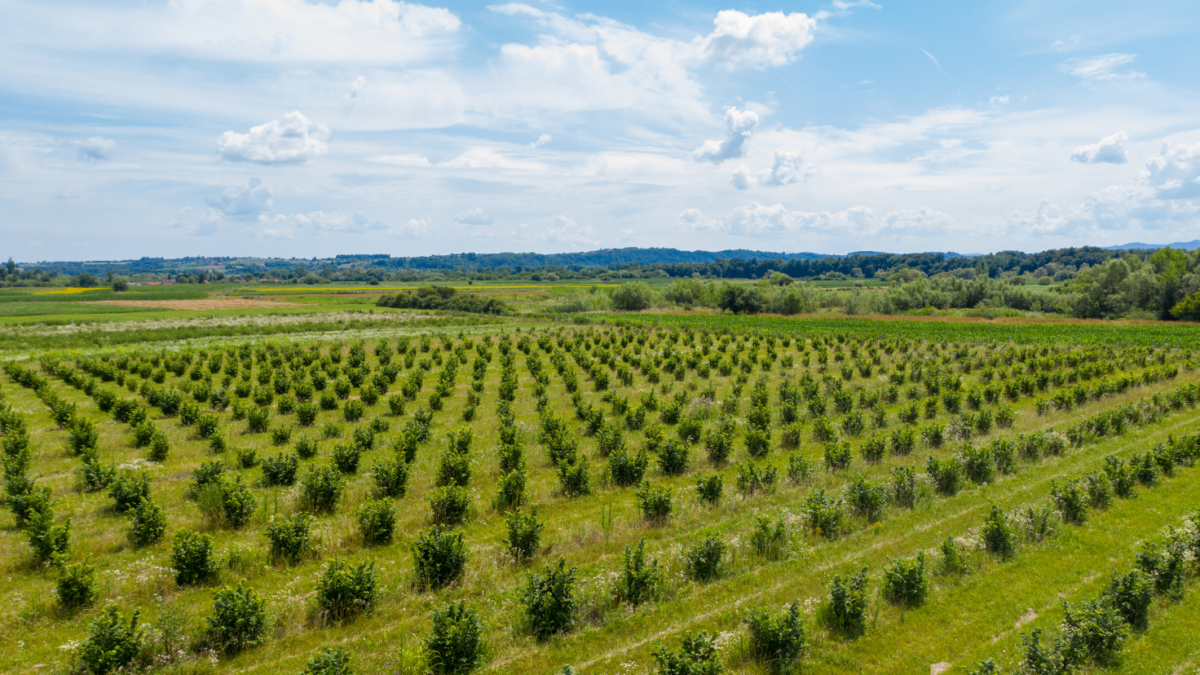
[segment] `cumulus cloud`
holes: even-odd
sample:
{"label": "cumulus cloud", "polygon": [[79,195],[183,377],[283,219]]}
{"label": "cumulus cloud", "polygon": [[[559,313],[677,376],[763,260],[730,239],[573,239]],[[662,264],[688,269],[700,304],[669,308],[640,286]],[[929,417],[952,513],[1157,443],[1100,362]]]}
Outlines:
{"label": "cumulus cloud", "polygon": [[694,151],[693,155],[698,162],[706,161],[718,164],[728,159],[743,156],[745,149],[745,145],[751,136],[759,121],[758,115],[752,111],[746,110],[740,111],[733,107],[729,107],[724,117],[727,129],[727,136],[723,141],[707,140],[701,147]]}
{"label": "cumulus cloud", "polygon": [[1144,174],[1144,182],[1156,191],[1156,196],[1162,199],[1191,199],[1200,197],[1200,143],[1175,145],[1165,144],[1158,154],[1147,161]]}
{"label": "cumulus cloud", "polygon": [[329,128],[322,124],[314,124],[299,111],[285,114],[282,121],[274,120],[252,128],[246,135],[227,130],[218,140],[216,149],[224,160],[252,162],[267,165],[301,164],[328,152]]}
{"label": "cumulus cloud", "polygon": [[1074,149],[1071,156],[1072,161],[1083,163],[1100,163],[1123,164],[1128,161],[1122,142],[1129,139],[1123,130],[1102,139],[1097,143],[1080,146]]}
{"label": "cumulus cloud", "polygon": [[770,12],[752,16],[733,9],[718,12],[712,33],[696,41],[699,52],[706,60],[730,71],[752,68],[762,69],[767,67],[787,65],[795,59],[797,53],[811,42],[816,25],[816,19],[801,13],[785,14],[781,12]]}
{"label": "cumulus cloud", "polygon": [[212,208],[197,211],[185,206],[179,213],[176,219],[169,227],[180,229],[193,236],[210,236],[217,233],[223,220],[222,214],[219,210]]}
{"label": "cumulus cloud", "polygon": [[117,153],[117,145],[115,141],[102,137],[96,136],[87,139],[78,145],[78,155],[81,160],[86,161],[108,161],[113,159]]}
{"label": "cumulus cloud", "polygon": [[256,217],[266,211],[273,204],[273,194],[271,189],[258,178],[251,178],[245,186],[225,188],[220,195],[206,200],[209,206],[218,210],[228,216],[239,218],[249,218]]}
{"label": "cumulus cloud", "polygon": [[694,208],[689,208],[680,213],[675,224],[676,228],[685,231],[710,231],[714,232],[723,230],[723,224],[719,221],[706,218],[701,210]]}
{"label": "cumulus cloud", "polygon": [[465,212],[458,214],[454,219],[457,223],[468,225],[489,225],[495,221],[486,215],[483,209],[479,207],[475,207]]}
{"label": "cumulus cloud", "polygon": [[385,230],[387,226],[380,222],[371,220],[363,214],[359,213],[348,214],[339,212],[312,211],[314,212],[293,215],[290,219],[300,227],[309,229],[317,233],[347,233],[360,234],[370,230]]}
{"label": "cumulus cloud", "polygon": [[923,236],[943,234],[949,231],[953,226],[953,220],[949,215],[923,206],[920,210],[900,210],[887,213],[884,217],[876,232],[883,235],[919,235]]}
{"label": "cumulus cloud", "polygon": [[395,236],[412,239],[417,239],[429,237],[429,223],[423,219],[411,219],[400,225],[393,225],[388,229],[388,233]]}
{"label": "cumulus cloud", "polygon": [[771,168],[763,170],[756,175],[752,173],[750,169],[744,165],[735,170],[731,177],[731,181],[736,189],[745,190],[757,185],[774,187],[793,184],[814,174],[817,170],[813,164],[805,165],[802,160],[802,155],[800,151],[783,151],[775,150],[774,155],[774,161]]}
{"label": "cumulus cloud", "polygon": [[581,226],[569,218],[560,215],[555,218],[553,225],[547,228],[539,237],[549,242],[569,244],[579,246],[594,246],[599,243],[592,238],[593,228],[589,226]]}
{"label": "cumulus cloud", "polygon": [[1138,57],[1134,54],[1112,53],[1099,56],[1070,59],[1060,64],[1060,69],[1065,73],[1086,79],[1097,80],[1130,79],[1144,77],[1145,73],[1131,70],[1116,73],[1116,69],[1132,62]]}
{"label": "cumulus cloud", "polygon": [[865,230],[871,223],[874,211],[864,206],[858,206],[835,212],[824,211],[818,212],[791,211],[781,204],[767,206],[755,202],[733,210],[724,220],[724,229],[732,234],[755,235],[767,235],[800,231],[823,232],[835,231],[846,232]]}

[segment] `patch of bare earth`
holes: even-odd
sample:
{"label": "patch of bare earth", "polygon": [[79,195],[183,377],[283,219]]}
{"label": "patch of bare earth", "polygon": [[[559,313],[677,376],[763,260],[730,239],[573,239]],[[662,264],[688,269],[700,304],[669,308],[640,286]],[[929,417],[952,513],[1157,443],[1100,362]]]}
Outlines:
{"label": "patch of bare earth", "polygon": [[203,311],[212,310],[297,307],[297,303],[292,303],[246,298],[209,298],[207,299],[175,300],[114,300],[94,301],[86,304],[106,305],[152,309],[197,310]]}
{"label": "patch of bare earth", "polygon": [[930,671],[931,675],[939,675],[945,672],[951,668],[952,664],[948,662],[938,662],[930,665]]}

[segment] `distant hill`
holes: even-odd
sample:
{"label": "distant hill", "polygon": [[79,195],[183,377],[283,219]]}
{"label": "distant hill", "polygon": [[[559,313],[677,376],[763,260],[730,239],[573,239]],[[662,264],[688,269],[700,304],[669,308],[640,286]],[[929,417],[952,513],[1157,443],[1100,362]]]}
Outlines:
{"label": "distant hill", "polygon": [[1200,247],[1200,239],[1187,242],[1177,242],[1169,244],[1149,244],[1138,242],[1129,243],[1121,245],[1102,247],[1106,250],[1150,250],[1162,248],[1169,246],[1175,249],[1193,250]]}

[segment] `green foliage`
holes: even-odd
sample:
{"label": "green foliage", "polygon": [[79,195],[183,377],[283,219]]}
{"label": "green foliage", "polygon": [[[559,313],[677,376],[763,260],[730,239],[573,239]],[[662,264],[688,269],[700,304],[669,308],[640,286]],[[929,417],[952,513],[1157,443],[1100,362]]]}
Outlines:
{"label": "green foliage", "polygon": [[507,535],[506,544],[509,553],[516,562],[520,563],[530,559],[537,554],[540,547],[540,537],[545,524],[537,519],[537,512],[534,508],[529,514],[523,514],[518,511],[514,511],[506,516]]}
{"label": "green foliage", "polygon": [[985,520],[981,533],[985,550],[1005,560],[1009,559],[1015,554],[1017,545],[1017,533],[1009,521],[1005,513],[994,504]]}
{"label": "green foliage", "polygon": [[213,611],[206,621],[206,637],[209,645],[221,652],[234,653],[256,646],[265,640],[268,622],[265,599],[259,597],[255,591],[245,585],[245,581],[241,580],[236,587],[225,586],[215,592]]}
{"label": "green foliage", "polygon": [[781,611],[776,613],[759,610],[751,610],[743,620],[749,630],[749,651],[754,660],[763,665],[772,673],[786,673],[793,672],[799,668],[799,662],[807,647],[807,631],[802,621],[799,601],[794,601]]}
{"label": "green foliage", "polygon": [[167,523],[165,508],[147,499],[143,499],[134,511],[131,526],[130,537],[136,547],[150,546],[161,541],[165,533]]}
{"label": "green foliage", "polygon": [[914,558],[893,560],[884,571],[882,594],[892,604],[910,607],[916,607],[922,605],[929,591],[929,584],[926,572],[925,555],[923,551]]}
{"label": "green foliage", "polygon": [[295,454],[284,452],[277,455],[265,458],[261,464],[264,484],[268,486],[291,486],[295,484],[298,467],[298,459]]}
{"label": "green foliage", "polygon": [[71,523],[69,518],[56,525],[53,509],[47,506],[30,514],[27,518],[25,525],[25,530],[35,561],[42,563],[47,563],[66,556],[69,548]]}
{"label": "green foliage", "polygon": [[408,480],[410,474],[409,465],[399,458],[389,460],[385,460],[375,463],[372,469],[372,477],[378,494],[390,498],[402,498],[406,493]]}
{"label": "green foliage", "polygon": [[114,500],[114,508],[119,513],[126,513],[137,507],[143,499],[150,499],[150,482],[148,474],[144,471],[135,473],[130,471],[124,471],[115,478],[110,485],[109,490],[110,497]]}
{"label": "green foliage", "polygon": [[345,479],[341,472],[332,467],[322,467],[310,466],[301,483],[301,502],[304,509],[311,512],[331,512],[335,510],[345,488]]}
{"label": "green foliage", "polygon": [[626,602],[635,607],[656,597],[663,578],[657,560],[647,560],[644,549],[645,541],[643,536],[634,549],[626,545],[624,550],[623,571],[617,583],[617,596],[619,600]]}
{"label": "green foliage", "polygon": [[640,510],[644,519],[651,522],[660,523],[669,518],[673,508],[673,498],[671,489],[664,486],[653,486],[646,480],[636,489],[635,496]]}
{"label": "green foliage", "polygon": [[720,675],[725,672],[716,646],[717,634],[702,632],[694,633],[688,632],[681,638],[681,647],[677,652],[662,646],[651,652],[658,666],[660,675]]}
{"label": "green foliage", "polygon": [[390,499],[372,499],[368,498],[359,508],[356,515],[360,534],[365,544],[369,546],[383,545],[391,543],[394,534],[396,514],[395,509]]}
{"label": "green foliage", "polygon": [[722,476],[718,473],[697,476],[696,484],[697,494],[701,502],[713,506],[719,503],[723,492],[723,481]]}
{"label": "green foliage", "polygon": [[470,514],[470,494],[466,488],[455,486],[437,488],[430,496],[429,500],[432,514],[432,520],[435,524],[452,527],[464,523]]}
{"label": "green foliage", "polygon": [[1113,606],[1127,624],[1136,630],[1144,630],[1148,624],[1150,607],[1153,601],[1154,583],[1153,577],[1142,569],[1134,569],[1122,575],[1114,575],[1105,591],[1105,595],[1110,599]]}
{"label": "green foliage", "polygon": [[828,539],[835,539],[841,535],[844,516],[844,506],[841,499],[828,497],[823,488],[816,488],[805,498],[802,508],[810,531],[815,535],[823,536]]}
{"label": "green foliage", "polygon": [[576,607],[575,586],[575,567],[568,568],[564,559],[560,558],[555,566],[545,565],[542,573],[529,575],[522,597],[522,602],[529,630],[537,640],[545,640],[558,633],[568,631],[573,624]]}
{"label": "green foliage", "polygon": [[373,561],[364,561],[355,566],[340,558],[334,558],[328,564],[318,580],[316,595],[316,603],[319,613],[325,618],[339,621],[351,618],[372,608],[381,593]]}
{"label": "green foliage", "polygon": [[689,548],[684,555],[685,567],[687,576],[694,581],[702,582],[714,579],[720,575],[723,569],[723,563],[729,546],[715,536],[709,536]]}
{"label": "green foliage", "polygon": [[97,584],[95,578],[95,565],[81,563],[74,563],[61,566],[56,577],[56,594],[61,605],[69,611],[92,606],[98,596]]}
{"label": "green foliage", "polygon": [[109,606],[89,625],[88,636],[80,645],[78,655],[80,670],[91,675],[106,675],[127,670],[133,665],[142,648],[145,636],[145,629],[138,624],[140,613],[136,609],[127,623],[115,606]]}
{"label": "green foliage", "polygon": [[342,646],[335,648],[327,646],[308,659],[305,669],[299,675],[353,675],[355,671],[350,664],[350,653]]}
{"label": "green foliage", "polygon": [[431,672],[435,675],[466,675],[480,668],[486,661],[486,650],[483,633],[484,626],[477,612],[467,607],[465,602],[447,604],[433,610],[430,635],[425,639],[424,645]]}
{"label": "green foliage", "polygon": [[298,513],[291,516],[276,514],[272,516],[266,527],[265,533],[269,543],[269,552],[272,559],[294,563],[307,553],[311,544],[310,528],[315,519],[310,515],[305,513]]}
{"label": "green foliage", "polygon": [[436,526],[426,533],[419,533],[413,543],[413,550],[415,573],[418,587],[437,590],[449,584],[461,577],[468,555],[462,532],[452,532]]}
{"label": "green foliage", "polygon": [[867,581],[867,568],[863,567],[859,572],[845,579],[840,575],[836,575],[830,585],[828,603],[823,609],[823,618],[830,629],[845,637],[854,638],[866,631],[866,611],[868,603],[866,591]]}
{"label": "green foliage", "polygon": [[1104,666],[1114,663],[1129,632],[1129,626],[1108,596],[1102,596],[1098,601],[1084,601],[1074,605],[1063,600],[1064,618],[1061,625],[1062,633],[1059,650],[1065,663],[1077,666],[1092,663]]}
{"label": "green foliage", "polygon": [[180,585],[192,585],[208,581],[217,575],[217,563],[214,552],[212,536],[188,530],[180,530],[172,538],[172,566],[175,571],[175,582]]}

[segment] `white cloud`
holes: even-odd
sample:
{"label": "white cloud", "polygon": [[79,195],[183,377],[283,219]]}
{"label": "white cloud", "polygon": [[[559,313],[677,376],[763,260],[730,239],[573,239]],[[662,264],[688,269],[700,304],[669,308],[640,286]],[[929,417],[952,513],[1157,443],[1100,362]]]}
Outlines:
{"label": "white cloud", "polygon": [[731,177],[731,181],[736,189],[745,190],[758,185],[772,187],[794,184],[816,173],[816,166],[803,164],[801,151],[785,151],[775,150],[772,168],[761,171],[756,175],[751,172],[749,168],[743,165],[736,169]]}
{"label": "white cloud", "polygon": [[925,207],[918,210],[902,210],[890,212],[886,214],[881,225],[877,228],[876,232],[881,235],[910,235],[927,236],[944,234],[952,229],[954,222],[950,215]]}
{"label": "white cloud", "polygon": [[423,219],[411,219],[401,225],[394,225],[388,229],[388,233],[395,236],[412,239],[419,239],[429,237],[429,223]]}
{"label": "white cloud", "polygon": [[724,229],[732,234],[749,235],[768,235],[796,231],[825,232],[838,231],[844,233],[866,230],[873,218],[873,211],[865,206],[858,206],[835,212],[824,211],[816,212],[790,211],[781,204],[769,206],[752,203],[734,210],[724,218]]}
{"label": "white cloud", "polygon": [[209,206],[217,209],[228,216],[243,218],[256,217],[268,209],[273,203],[273,194],[271,189],[258,178],[251,178],[245,186],[225,188],[219,196],[206,200]]}
{"label": "white cloud", "polygon": [[718,164],[728,159],[742,156],[745,150],[744,146],[751,136],[759,121],[758,115],[752,111],[746,110],[740,111],[731,106],[726,112],[725,119],[727,130],[727,137],[722,141],[706,140],[703,146],[694,151],[693,155],[697,161],[706,161]]}
{"label": "white cloud", "polygon": [[1162,199],[1191,199],[1200,197],[1200,143],[1192,144],[1164,145],[1159,154],[1149,159],[1146,164],[1144,182],[1155,190],[1158,197]]}
{"label": "white cloud", "polygon": [[86,139],[78,145],[78,155],[81,160],[86,161],[108,161],[114,158],[117,153],[117,145],[115,141],[97,136]]}
{"label": "white cloud", "polygon": [[592,226],[581,226],[569,218],[560,215],[555,218],[554,225],[547,228],[539,237],[549,242],[569,244],[577,246],[594,246],[600,243],[592,239],[593,230]]}
{"label": "white cloud", "polygon": [[635,236],[637,234],[635,230],[631,229],[621,229],[619,235],[620,233],[620,241],[623,243],[627,243],[631,241]]}
{"label": "white cloud", "polygon": [[1071,156],[1072,161],[1083,163],[1100,163],[1123,164],[1128,161],[1122,142],[1129,139],[1123,130],[1102,139],[1097,143],[1080,146],[1074,149]]}
{"label": "white cloud", "polygon": [[223,219],[220,210],[210,208],[197,212],[190,207],[186,207],[180,211],[178,217],[169,227],[180,229],[193,236],[210,236],[218,233]]}
{"label": "white cloud", "polygon": [[541,134],[537,140],[530,144],[530,148],[537,148],[550,142],[553,138],[548,134]]}
{"label": "white cloud", "polygon": [[323,124],[315,125],[299,111],[285,114],[282,122],[275,120],[251,128],[246,135],[227,130],[217,141],[217,151],[225,160],[253,162],[266,165],[281,164],[300,164],[328,152],[329,129]]}
{"label": "white cloud", "polygon": [[368,83],[364,76],[358,76],[351,84],[348,92],[343,98],[346,112],[349,113],[359,101],[362,92]]}
{"label": "white cloud", "polygon": [[515,240],[524,240],[528,235],[530,230],[530,226],[524,223],[520,223],[512,234],[512,238]]}
{"label": "white cloud", "polygon": [[476,147],[468,150],[458,157],[440,164],[445,167],[452,168],[483,169],[499,169],[529,171],[540,171],[546,168],[542,163],[508,158],[489,148],[481,147]]}
{"label": "white cloud", "polygon": [[313,211],[306,213],[293,215],[289,219],[299,227],[311,230],[317,233],[347,233],[358,234],[371,230],[382,230],[388,227],[379,221],[372,221],[366,216],[360,213],[349,214],[338,212]]}
{"label": "white cloud", "polygon": [[731,175],[731,182],[736,189],[741,190],[747,190],[757,184],[757,179],[746,165],[740,165]]}
{"label": "white cloud", "polygon": [[1134,54],[1112,53],[1107,55],[1071,59],[1060,64],[1060,69],[1065,73],[1086,79],[1101,80],[1144,78],[1145,74],[1138,71],[1114,72],[1116,68],[1131,63],[1138,57]]}
{"label": "white cloud", "polygon": [[701,210],[694,208],[689,208],[680,213],[675,224],[676,228],[685,231],[701,231],[718,232],[723,230],[723,225],[719,221],[706,218]]}
{"label": "white cloud", "polygon": [[753,16],[734,10],[719,11],[714,21],[715,28],[712,33],[703,38],[697,38],[696,45],[703,58],[728,70],[736,70],[786,65],[795,59],[797,53],[811,42],[817,20],[802,13],[785,14],[781,12],[770,12]]}
{"label": "white cloud", "polygon": [[495,221],[486,215],[482,208],[476,207],[459,214],[454,219],[457,223],[468,225],[490,225]]}

